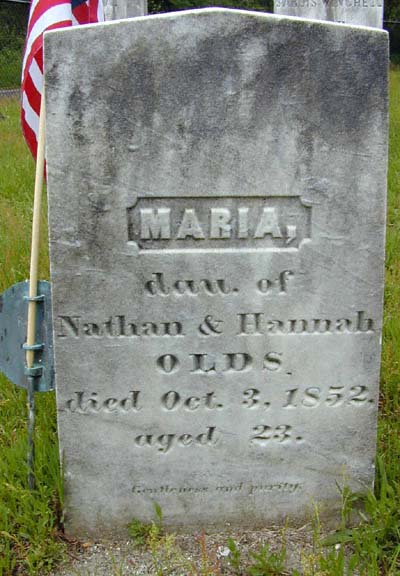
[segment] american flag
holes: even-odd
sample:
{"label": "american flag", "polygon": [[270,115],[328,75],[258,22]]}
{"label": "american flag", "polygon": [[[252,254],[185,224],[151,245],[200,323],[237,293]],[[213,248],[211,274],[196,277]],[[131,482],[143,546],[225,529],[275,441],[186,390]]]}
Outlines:
{"label": "american flag", "polygon": [[45,31],[71,26],[99,22],[104,20],[104,14],[102,0],[31,0],[30,12],[22,71],[21,118],[23,133],[27,143],[34,157],[36,158],[43,77],[43,35]]}

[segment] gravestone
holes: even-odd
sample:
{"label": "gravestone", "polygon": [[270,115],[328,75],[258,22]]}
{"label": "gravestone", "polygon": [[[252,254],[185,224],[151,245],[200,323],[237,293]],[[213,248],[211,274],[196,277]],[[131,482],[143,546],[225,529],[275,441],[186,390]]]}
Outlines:
{"label": "gravestone", "polygon": [[104,5],[105,20],[109,21],[110,20],[124,19],[134,17],[142,16],[147,14],[147,0],[105,0]]}
{"label": "gravestone", "polygon": [[383,20],[384,0],[274,0],[274,12],[278,14],[306,18],[322,20],[379,28],[383,28]]}
{"label": "gravestone", "polygon": [[373,483],[381,337],[387,147],[387,34],[383,31],[224,9],[206,9],[52,32],[46,35],[47,159],[55,359],[59,437],[65,480],[66,530],[77,536],[124,534],[131,519],[153,520],[155,502],[161,506],[166,526],[185,529],[303,522],[317,501],[322,517],[338,519],[341,499],[336,483],[364,492]]}

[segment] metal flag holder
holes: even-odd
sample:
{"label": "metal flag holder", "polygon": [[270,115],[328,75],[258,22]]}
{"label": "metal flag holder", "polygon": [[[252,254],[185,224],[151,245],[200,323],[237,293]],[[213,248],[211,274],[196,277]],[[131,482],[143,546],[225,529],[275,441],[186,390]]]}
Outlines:
{"label": "metal flag holder", "polygon": [[[29,486],[32,490],[35,484],[34,477],[34,437],[35,415],[35,392],[45,392],[54,390],[54,371],[51,296],[51,286],[48,281],[38,281],[38,294],[35,298],[37,309],[37,316],[35,324],[35,340],[33,344],[26,344],[28,306],[32,297],[29,296],[29,282],[25,281],[16,284],[5,291],[0,297],[0,370],[14,385],[27,389],[28,419],[28,480]],[[26,363],[26,351],[34,352],[34,361],[29,368]]]}
{"label": "metal flag holder", "polygon": [[0,295],[0,369],[12,383],[27,390],[28,420],[28,485],[33,490],[35,486],[34,463],[35,392],[54,390],[54,370],[51,301],[51,287],[49,282],[38,280],[39,249],[41,205],[44,176],[45,126],[45,90],[43,85],[42,93],[37,151],[31,245],[30,280],[16,284]]}

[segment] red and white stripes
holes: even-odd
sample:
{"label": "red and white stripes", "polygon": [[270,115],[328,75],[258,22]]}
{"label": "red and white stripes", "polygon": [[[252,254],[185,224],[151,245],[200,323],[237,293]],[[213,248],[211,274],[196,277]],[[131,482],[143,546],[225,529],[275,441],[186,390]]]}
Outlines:
{"label": "red and white stripes", "polygon": [[71,0],[67,2],[63,0],[32,0],[29,19],[26,44],[22,70],[21,119],[24,136],[33,155],[36,159],[42,86],[43,82],[43,35],[45,31],[75,25],[99,22],[104,21],[104,14],[101,0]]}

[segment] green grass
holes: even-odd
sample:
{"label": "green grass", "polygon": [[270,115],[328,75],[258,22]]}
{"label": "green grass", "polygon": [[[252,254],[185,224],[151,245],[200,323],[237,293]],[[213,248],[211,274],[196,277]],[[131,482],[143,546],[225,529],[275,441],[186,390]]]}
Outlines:
{"label": "green grass", "polygon": [[[28,489],[26,457],[27,447],[25,391],[13,387],[0,373],[0,575],[14,574],[16,567],[30,574],[41,573],[59,557],[64,545],[56,539],[59,528],[61,492],[56,431],[55,403],[54,394],[37,394],[36,464],[37,489],[32,492]],[[28,278],[34,176],[34,163],[22,138],[19,120],[19,107],[17,102],[5,99],[0,101],[0,202],[0,293],[13,284]],[[42,252],[40,278],[48,278],[48,262],[45,218],[43,217]]]}
{"label": "green grass", "polygon": [[23,47],[16,49],[5,49],[0,52],[0,88],[19,88],[21,80],[22,57]]}
{"label": "green grass", "polygon": [[[363,498],[364,521],[356,528],[351,528],[348,519],[356,497],[343,490],[343,528],[324,542],[317,516],[314,528],[314,552],[303,559],[304,575],[341,576],[355,574],[363,576],[400,576],[400,409],[399,394],[400,370],[400,69],[393,67],[391,74],[391,120],[385,308],[377,468],[375,492]],[[27,485],[26,451],[27,447],[25,392],[12,386],[4,377],[0,377],[0,576],[16,574],[44,574],[62,555],[65,545],[60,537],[62,497],[62,484],[59,473],[54,397],[52,393],[37,395],[36,464],[37,489],[29,492]],[[0,103],[0,155],[2,159],[0,170],[0,292],[28,276],[31,211],[34,174],[34,164],[20,134],[18,103],[3,99]],[[288,574],[282,570],[284,551],[278,556],[270,554],[267,548],[262,548],[247,568],[241,567],[241,551],[232,544],[236,551],[230,558],[235,562],[225,574]],[[47,239],[45,221],[43,216],[42,253],[40,278],[48,278]],[[211,576],[218,574],[217,568],[203,571]],[[157,573],[167,573],[161,566]]]}

